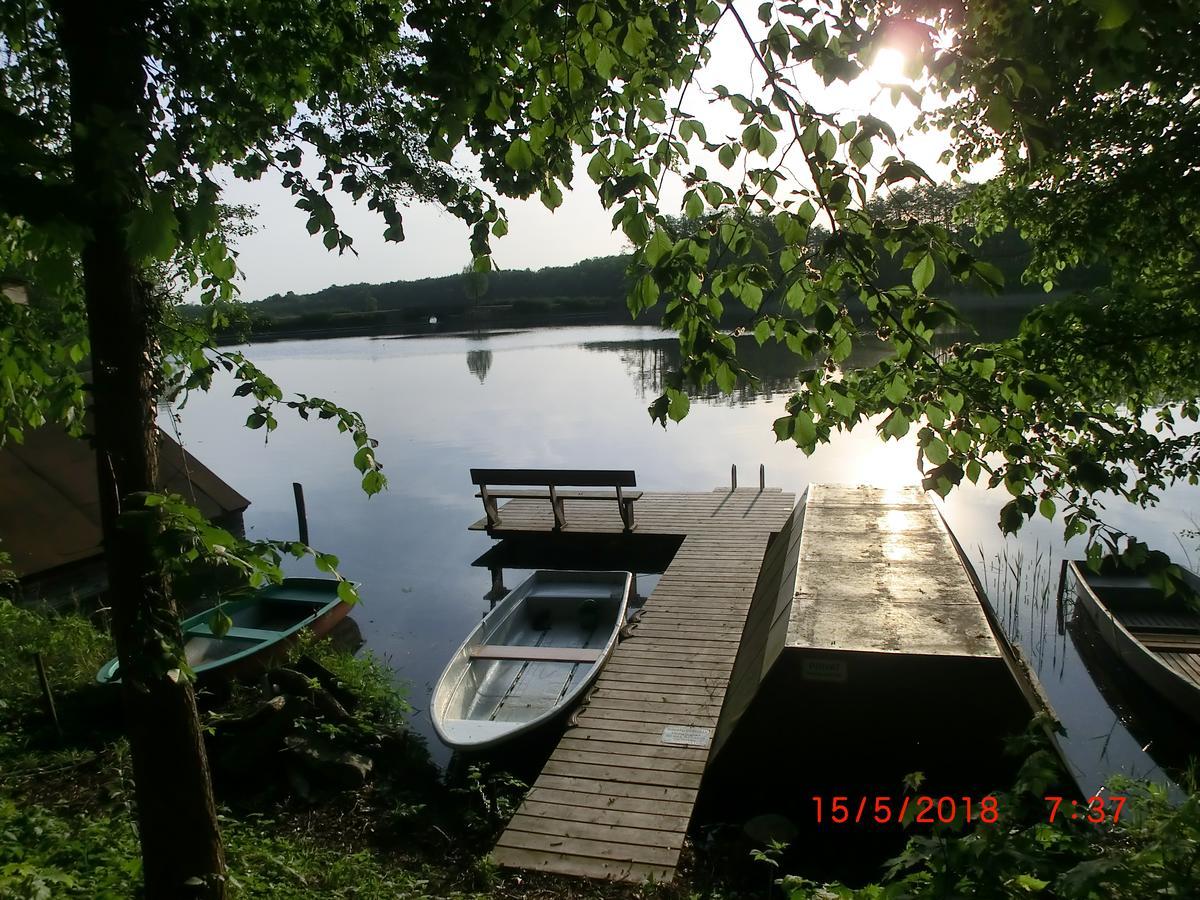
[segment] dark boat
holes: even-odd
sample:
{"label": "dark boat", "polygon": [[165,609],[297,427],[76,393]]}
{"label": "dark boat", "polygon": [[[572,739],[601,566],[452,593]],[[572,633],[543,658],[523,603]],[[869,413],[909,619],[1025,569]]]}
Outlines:
{"label": "dark boat", "polygon": [[[1200,614],[1177,597],[1167,597],[1146,578],[1132,574],[1095,574],[1083,562],[1070,561],[1067,569],[1074,582],[1078,607],[1092,622],[1097,635],[1131,672],[1150,688],[1196,722],[1200,724]],[[1183,569],[1185,582],[1195,591],[1200,591],[1200,577]]]}
{"label": "dark boat", "polygon": [[[232,620],[232,625],[224,635],[214,635],[211,625],[216,606],[181,621],[187,662],[199,679],[228,680],[247,676],[263,670],[275,659],[306,629],[322,637],[349,614],[350,605],[338,597],[338,581],[333,579],[305,578],[286,578],[279,584],[262,588],[246,598],[224,603],[219,609]],[[114,658],[101,667],[95,679],[102,684],[120,681],[118,660]]]}

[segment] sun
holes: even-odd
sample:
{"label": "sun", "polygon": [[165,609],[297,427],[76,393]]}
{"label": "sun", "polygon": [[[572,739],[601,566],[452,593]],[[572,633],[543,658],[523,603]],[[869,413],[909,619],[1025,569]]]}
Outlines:
{"label": "sun", "polygon": [[877,48],[869,69],[871,75],[880,85],[901,83],[908,80],[905,71],[908,61],[906,55],[897,48],[889,46]]}

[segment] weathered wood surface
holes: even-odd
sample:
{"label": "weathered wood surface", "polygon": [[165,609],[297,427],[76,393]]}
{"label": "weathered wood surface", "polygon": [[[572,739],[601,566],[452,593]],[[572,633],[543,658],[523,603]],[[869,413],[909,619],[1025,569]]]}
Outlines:
{"label": "weathered wood surface", "polygon": [[[717,490],[711,493],[645,493],[638,504],[638,534],[683,535],[682,545],[650,596],[632,636],[621,642],[523,803],[497,843],[491,858],[500,865],[606,879],[671,881],[710,751],[701,729],[715,730],[760,566],[771,534],[780,530],[794,506],[794,496],[775,490]],[[548,532],[555,524],[547,504],[514,499],[504,506],[492,534]],[[624,528],[617,510],[600,503],[566,503],[566,532],[619,534]],[[701,741],[701,746],[664,742],[664,728],[674,737]],[[485,529],[486,519],[471,527]]]}
{"label": "weathered wood surface", "polygon": [[801,541],[795,598],[787,638],[788,647],[951,656],[996,657],[1001,654],[941,517],[916,487],[884,488],[814,484],[809,488]]}

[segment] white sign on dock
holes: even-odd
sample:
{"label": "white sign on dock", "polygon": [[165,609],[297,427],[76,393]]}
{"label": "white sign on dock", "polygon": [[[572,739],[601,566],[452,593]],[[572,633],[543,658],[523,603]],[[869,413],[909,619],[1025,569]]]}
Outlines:
{"label": "white sign on dock", "polygon": [[713,729],[707,727],[668,725],[663,728],[661,743],[671,745],[690,746],[706,748],[710,746],[713,736]]}
{"label": "white sign on dock", "polygon": [[809,681],[836,683],[846,683],[848,676],[846,661],[825,659],[804,659],[802,663],[802,679]]}

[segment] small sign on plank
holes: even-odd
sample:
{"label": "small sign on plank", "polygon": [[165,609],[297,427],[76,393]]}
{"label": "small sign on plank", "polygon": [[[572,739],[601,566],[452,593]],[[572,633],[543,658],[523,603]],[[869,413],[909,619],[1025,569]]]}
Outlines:
{"label": "small sign on plank", "polygon": [[848,669],[846,661],[819,658],[813,659],[803,659],[801,676],[803,680],[810,681],[833,683],[845,683],[848,679]]}
{"label": "small sign on plank", "polygon": [[694,726],[668,725],[664,727],[661,739],[661,743],[669,745],[688,746],[706,748],[710,746],[713,736],[713,728]]}

